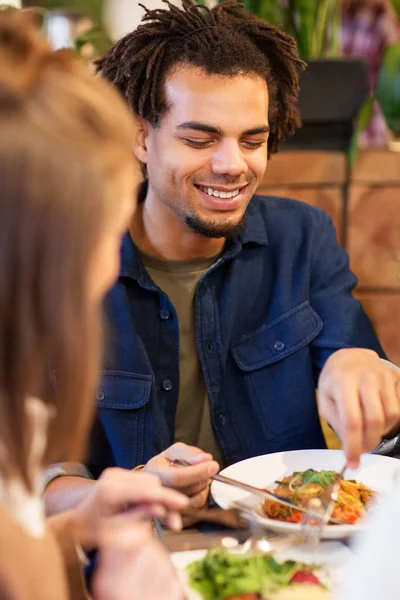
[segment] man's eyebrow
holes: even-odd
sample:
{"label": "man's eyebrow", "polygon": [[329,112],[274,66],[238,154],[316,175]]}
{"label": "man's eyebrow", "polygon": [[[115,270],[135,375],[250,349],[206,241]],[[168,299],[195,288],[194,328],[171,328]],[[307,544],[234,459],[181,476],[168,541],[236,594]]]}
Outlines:
{"label": "man's eyebrow", "polygon": [[243,135],[250,135],[265,134],[270,132],[270,129],[268,125],[263,126],[257,127],[251,129],[244,132]]}
{"label": "man's eyebrow", "polygon": [[[177,129],[188,129],[197,131],[207,133],[222,135],[223,133],[222,129],[208,124],[196,121],[188,121],[190,122],[185,122],[178,125]],[[270,129],[268,125],[264,125],[247,130],[241,135],[252,135],[265,134],[269,133]]]}
{"label": "man's eyebrow", "polygon": [[222,129],[217,127],[212,126],[207,124],[195,121],[188,121],[190,122],[185,122],[177,126],[178,129],[189,129],[201,132],[222,135]]}

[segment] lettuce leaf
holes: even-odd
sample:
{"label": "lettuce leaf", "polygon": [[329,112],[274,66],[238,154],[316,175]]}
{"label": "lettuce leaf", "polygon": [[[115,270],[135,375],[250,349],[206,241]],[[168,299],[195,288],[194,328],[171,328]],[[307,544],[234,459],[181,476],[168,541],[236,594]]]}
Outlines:
{"label": "lettuce leaf", "polygon": [[302,484],[314,483],[326,488],[338,478],[338,473],[335,471],[321,470],[323,471],[316,471],[313,469],[309,469],[303,472],[297,472],[292,475],[300,475],[302,480]]}
{"label": "lettuce leaf", "polygon": [[262,593],[274,591],[289,584],[295,572],[306,566],[294,561],[277,562],[271,555],[255,555],[248,557],[238,556],[222,550],[212,550],[203,559],[190,564],[186,569],[190,580],[191,586],[199,592],[205,600],[222,600],[226,597],[248,593]]}

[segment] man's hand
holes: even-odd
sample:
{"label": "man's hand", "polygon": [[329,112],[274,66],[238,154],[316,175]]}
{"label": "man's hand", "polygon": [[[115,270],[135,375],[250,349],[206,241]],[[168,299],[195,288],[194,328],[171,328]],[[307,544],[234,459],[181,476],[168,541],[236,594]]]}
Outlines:
{"label": "man's hand", "polygon": [[98,600],[184,600],[184,594],[177,575],[170,561],[166,551],[159,542],[155,539],[150,527],[143,525],[133,524],[123,516],[112,524],[103,529],[100,540],[100,549],[93,583],[94,597]]}
{"label": "man's hand", "polygon": [[73,513],[73,520],[77,540],[86,551],[98,546],[100,534],[105,526],[111,525],[115,519],[120,519],[122,512],[126,522],[150,521],[155,518],[163,519],[171,529],[180,529],[182,525],[181,518],[177,511],[188,506],[189,501],[186,496],[175,491],[162,486],[158,478],[150,474],[134,473],[128,470],[116,468],[111,468],[104,471],[100,478],[93,486],[87,496],[75,509]]}
{"label": "man's hand", "polygon": [[[190,506],[194,508],[201,508],[206,504],[209,492],[210,478],[218,472],[219,468],[218,462],[214,461],[211,454],[204,453],[201,449],[187,445],[183,443],[175,443],[162,453],[152,458],[145,466],[144,471],[150,473],[157,475],[165,486],[176,489],[185,494],[190,498]],[[183,467],[170,465],[173,460],[181,460],[189,463],[193,466]]]}
{"label": "man's hand", "polygon": [[332,354],[326,363],[319,378],[318,395],[320,414],[330,425],[341,439],[349,467],[354,469],[358,466],[361,453],[371,450],[379,444],[383,436],[400,423],[400,372],[381,360],[375,352],[367,349],[353,348],[339,350]]}

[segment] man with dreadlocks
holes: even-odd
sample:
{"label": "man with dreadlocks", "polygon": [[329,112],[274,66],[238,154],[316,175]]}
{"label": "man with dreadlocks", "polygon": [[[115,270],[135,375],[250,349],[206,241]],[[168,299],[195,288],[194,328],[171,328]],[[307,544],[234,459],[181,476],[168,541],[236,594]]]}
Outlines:
{"label": "man with dreadlocks", "polygon": [[[184,490],[198,507],[206,501],[209,478],[222,466],[259,454],[288,450],[325,447],[314,391],[318,384],[320,412],[342,438],[349,465],[357,465],[361,452],[372,449],[400,419],[397,372],[378,358],[384,355],[364,312],[351,293],[357,280],[348,269],[348,257],[337,244],[332,222],[324,212],[294,200],[254,195],[271,156],[300,123],[297,105],[299,72],[305,65],[299,58],[294,40],[279,29],[246,12],[233,0],[210,9],[185,0],[179,8],[167,2],[166,8],[146,11],[142,25],[119,41],[98,64],[98,72],[118,88],[140,120],[140,137],[132,144],[146,176],[137,212],[123,243],[121,275],[107,301],[112,327],[106,370],[98,395],[98,412],[87,466],[96,478],[106,466],[136,468],[145,462],[145,470],[158,474],[165,484]],[[67,476],[53,481],[47,489],[48,506],[57,511],[74,503],[94,483]],[[175,458],[192,464],[183,470],[171,464]]]}

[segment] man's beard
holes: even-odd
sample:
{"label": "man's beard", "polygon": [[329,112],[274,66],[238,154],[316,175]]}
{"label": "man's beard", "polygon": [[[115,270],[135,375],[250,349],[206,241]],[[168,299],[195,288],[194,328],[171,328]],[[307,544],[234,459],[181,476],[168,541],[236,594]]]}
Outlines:
{"label": "man's beard", "polygon": [[239,221],[231,223],[229,222],[224,223],[212,222],[208,222],[195,215],[185,216],[185,222],[191,230],[198,234],[208,238],[228,238],[240,232],[244,227],[247,220],[247,216],[245,212]]}

